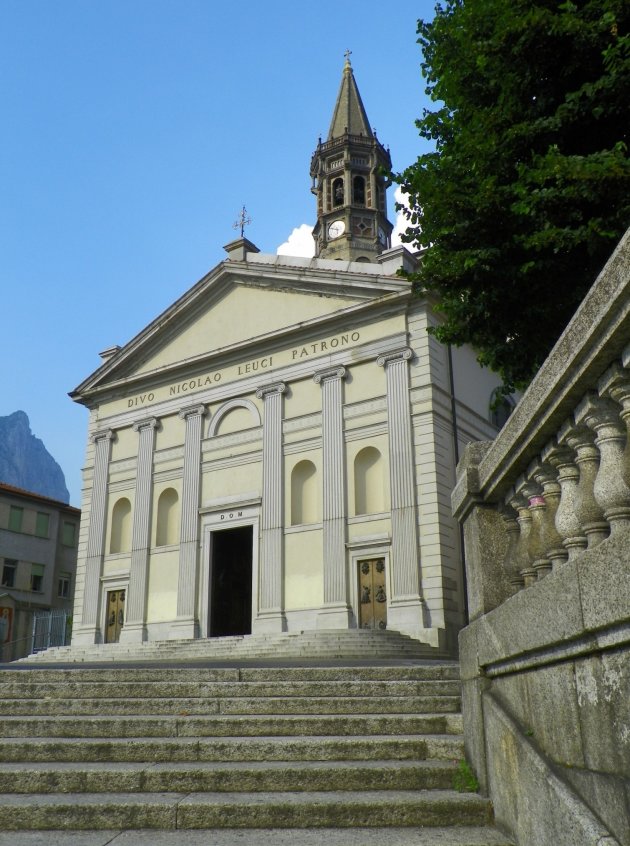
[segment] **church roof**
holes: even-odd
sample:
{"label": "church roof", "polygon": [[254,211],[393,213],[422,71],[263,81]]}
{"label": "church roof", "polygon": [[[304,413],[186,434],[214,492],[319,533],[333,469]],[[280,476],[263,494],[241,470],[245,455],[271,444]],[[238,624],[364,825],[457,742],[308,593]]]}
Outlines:
{"label": "church roof", "polygon": [[346,132],[352,135],[362,135],[372,138],[373,134],[354,77],[351,65],[347,56],[341,83],[328,135],[328,140],[343,136]]}

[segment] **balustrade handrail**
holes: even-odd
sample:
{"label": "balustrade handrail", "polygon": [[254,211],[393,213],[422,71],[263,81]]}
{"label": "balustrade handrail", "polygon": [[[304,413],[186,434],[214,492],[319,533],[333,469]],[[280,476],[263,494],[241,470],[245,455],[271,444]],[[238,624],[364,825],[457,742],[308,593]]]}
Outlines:
{"label": "balustrade handrail", "polygon": [[459,480],[453,493],[452,504],[456,516],[462,518],[473,499],[499,503],[519,476],[555,435],[589,390],[596,388],[598,380],[610,365],[622,355],[624,348],[630,344],[630,229],[628,229],[565,330],[496,439],[486,446],[478,445],[474,472]]}

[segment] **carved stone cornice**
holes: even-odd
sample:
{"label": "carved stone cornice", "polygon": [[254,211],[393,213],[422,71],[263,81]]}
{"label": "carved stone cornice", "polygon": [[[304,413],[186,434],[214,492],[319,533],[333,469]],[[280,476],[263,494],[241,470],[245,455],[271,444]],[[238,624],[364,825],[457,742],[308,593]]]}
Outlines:
{"label": "carved stone cornice", "polygon": [[313,375],[313,380],[317,385],[327,380],[338,379],[344,379],[347,374],[346,367],[340,366],[339,367],[329,368],[318,371]]}
{"label": "carved stone cornice", "polygon": [[405,347],[400,349],[382,354],[378,356],[376,362],[378,366],[385,367],[390,364],[398,361],[409,360],[413,357],[413,350],[409,347]]}

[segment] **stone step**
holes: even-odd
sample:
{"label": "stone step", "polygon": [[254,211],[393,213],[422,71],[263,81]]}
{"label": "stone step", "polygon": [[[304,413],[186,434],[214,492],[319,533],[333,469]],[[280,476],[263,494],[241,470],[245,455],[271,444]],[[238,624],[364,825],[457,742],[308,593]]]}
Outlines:
{"label": "stone step", "polygon": [[151,792],[158,793],[292,791],[332,791],[448,789],[452,787],[456,766],[452,761],[377,761],[293,762],[248,762],[144,763],[56,763],[0,764],[0,793],[44,793]]}
{"label": "stone step", "polygon": [[181,664],[148,668],[142,667],[94,667],[72,666],[64,668],[33,668],[26,665],[13,669],[19,662],[15,662],[3,670],[0,679],[3,685],[16,682],[45,683],[55,684],[65,681],[88,682],[103,682],[111,679],[119,682],[132,682],[136,683],[160,681],[174,683],[244,682],[259,683],[308,682],[377,682],[412,681],[431,682],[444,681],[459,682],[459,666],[455,663],[438,663],[430,662],[402,665],[353,666],[349,665],[321,666],[210,667]]}
{"label": "stone step", "polygon": [[282,736],[381,735],[385,727],[390,735],[460,734],[462,730],[461,714],[394,714],[384,719],[378,715],[234,715],[162,716],[128,716],[124,717],[80,716],[37,717],[5,716],[0,720],[0,733],[4,738],[19,737],[65,737],[69,738],[108,737],[228,737]]}
{"label": "stone step", "polygon": [[300,829],[289,828],[247,829],[152,830],[112,831],[14,831],[5,835],[5,841],[0,834],[0,846],[296,846],[298,842],[302,846],[512,846],[512,842],[492,827],[462,827],[409,827],[405,828],[395,827]]}
{"label": "stone step", "polygon": [[25,828],[73,830],[108,828],[148,828],[167,829],[289,827],[295,828],[378,826],[386,819],[394,819],[398,826],[483,826],[491,822],[492,812],[489,801],[475,794],[460,794],[453,791],[393,791],[327,792],[226,793],[208,792],[188,794],[168,793],[54,794],[0,795],[0,830],[7,832]]}
{"label": "stone step", "polygon": [[350,630],[321,630],[317,631],[284,633],[275,635],[251,635],[239,637],[157,641],[134,644],[125,643],[62,647],[56,647],[21,660],[33,663],[67,661],[104,661],[155,660],[162,661],[171,657],[180,660],[187,657],[200,657],[204,658],[221,657],[232,660],[236,658],[323,657],[335,658],[352,657],[359,659],[374,658],[438,658],[442,655],[437,648],[391,630],[382,631]]}
{"label": "stone step", "polygon": [[304,737],[286,736],[248,737],[177,737],[132,738],[119,737],[71,738],[52,737],[0,738],[0,762],[35,762],[130,762],[147,763],[211,761],[215,762],[274,761],[294,761],[439,760],[454,761],[462,758],[464,749],[461,735],[438,734],[419,737],[415,735],[374,735],[366,736],[341,737],[335,736]]}
{"label": "stone step", "polygon": [[105,699],[139,697],[151,698],[221,697],[229,698],[254,697],[337,697],[345,695],[349,697],[396,697],[430,695],[458,696],[460,691],[459,683],[452,681],[304,681],[300,680],[269,682],[174,682],[155,679],[151,682],[110,680],[105,678],[101,681],[88,682],[71,680],[58,683],[30,683],[26,681],[5,681],[0,687],[3,698],[92,698],[96,697]]}
{"label": "stone step", "polygon": [[0,715],[46,716],[57,715],[98,715],[104,713],[111,715],[193,715],[225,714],[241,715],[284,714],[321,715],[369,713],[394,714],[459,713],[460,701],[459,696],[431,696],[347,697],[265,697],[213,698],[200,697],[162,698],[134,698],[122,696],[116,699],[98,698],[80,698],[66,699],[58,698],[6,699],[0,700]]}

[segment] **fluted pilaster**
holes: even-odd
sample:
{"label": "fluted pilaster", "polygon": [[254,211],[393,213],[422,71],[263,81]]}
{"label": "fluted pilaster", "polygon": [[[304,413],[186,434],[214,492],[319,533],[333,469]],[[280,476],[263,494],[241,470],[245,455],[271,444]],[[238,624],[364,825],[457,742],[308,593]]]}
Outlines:
{"label": "fluted pilaster", "polygon": [[350,619],[350,611],[348,599],[348,578],[345,543],[346,539],[346,491],[343,427],[343,381],[346,376],[346,370],[343,366],[317,372],[313,378],[322,388],[323,517],[323,552],[324,606],[318,618],[318,624],[325,628],[348,628]]}
{"label": "fluted pilaster", "polygon": [[258,614],[253,626],[256,632],[286,630],[286,624],[283,605],[283,521],[284,499],[282,431],[283,407],[282,398],[287,386],[281,382],[261,387],[255,394],[264,400],[263,429],[263,485],[261,513],[261,527],[258,596]]}
{"label": "fluted pilaster", "polygon": [[122,642],[135,642],[144,640],[146,636],[145,624],[147,599],[148,563],[149,555],[153,459],[155,434],[158,423],[156,418],[151,417],[134,423],[133,428],[139,435],[132,535],[132,546],[130,574],[126,606],[126,620],[120,636]]}
{"label": "fluted pilaster", "polygon": [[202,427],[206,409],[201,403],[180,409],[179,417],[185,421],[184,458],[180,531],[180,549],[177,604],[177,618],[171,629],[171,636],[193,638],[199,636],[196,608],[199,576],[198,569],[200,474]]}
{"label": "fluted pilaster", "polygon": [[97,625],[100,596],[100,584],[105,546],[105,532],[108,474],[112,443],[115,436],[111,429],[95,432],[92,438],[95,447],[90,514],[90,521],[88,535],[81,626],[82,633],[75,639],[93,643],[99,640]]}
{"label": "fluted pilaster", "polygon": [[[378,357],[377,364],[385,368],[389,435],[389,450],[392,540],[391,585],[392,594],[390,604],[391,612],[387,623],[400,630],[409,625],[414,614],[421,619],[421,603],[419,577],[419,560],[417,526],[415,508],[415,465],[409,399],[408,364],[413,355],[411,348],[404,348]],[[408,606],[408,611],[399,615],[395,608],[397,602]]]}

